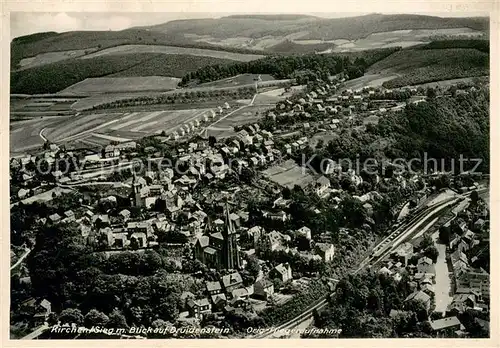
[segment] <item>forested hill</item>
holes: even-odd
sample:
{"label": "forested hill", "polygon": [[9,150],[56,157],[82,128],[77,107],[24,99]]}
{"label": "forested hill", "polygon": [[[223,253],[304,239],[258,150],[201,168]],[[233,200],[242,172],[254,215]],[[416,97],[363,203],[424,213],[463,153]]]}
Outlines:
{"label": "forested hill", "polygon": [[345,72],[351,79],[362,76],[367,68],[373,63],[386,57],[399,50],[399,48],[389,48],[387,49],[382,49],[367,51],[361,56],[353,59],[345,55],[329,55],[313,54],[294,56],[272,56],[249,62],[240,62],[228,65],[215,65],[201,68],[184,76],[180,85],[187,85],[190,83],[201,83],[213,81],[233,76],[239,74],[249,73],[254,74],[269,74],[278,79],[294,78],[298,72],[307,72],[320,78],[327,79],[328,74]]}
{"label": "forested hill", "polygon": [[[437,98],[431,98],[429,102],[416,105],[409,105],[403,112],[393,113],[381,119],[379,124],[373,131],[380,136],[391,138],[395,141],[388,154],[395,158],[407,158],[422,157],[426,152],[428,158],[433,158],[439,161],[443,159],[450,164],[450,159],[455,159],[455,165],[457,170],[459,165],[458,161],[461,155],[467,159],[479,159],[483,162],[475,171],[489,172],[489,92],[487,88],[467,94]],[[476,162],[471,161],[464,165],[464,170],[472,169]]]}
{"label": "forested hill", "polygon": [[252,16],[254,15],[229,16],[216,19],[195,19],[169,22],[149,27],[148,30],[170,34],[177,33],[186,33],[198,35],[209,35],[213,37],[222,39],[236,36],[243,37],[259,38],[267,36],[284,36],[296,34],[302,39],[330,40],[341,39],[347,39],[351,40],[362,38],[374,33],[390,31],[421,29],[467,28],[484,31],[489,30],[489,21],[487,17],[465,18],[444,18],[432,16],[397,14],[386,15],[382,14],[368,14],[370,15],[340,18],[324,18],[308,16],[266,15]]}

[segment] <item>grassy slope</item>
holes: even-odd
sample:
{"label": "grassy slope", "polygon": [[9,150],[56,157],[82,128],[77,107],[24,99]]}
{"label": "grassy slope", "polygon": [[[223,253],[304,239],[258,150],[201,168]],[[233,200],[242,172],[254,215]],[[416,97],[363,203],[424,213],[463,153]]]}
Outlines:
{"label": "grassy slope", "polygon": [[11,93],[30,94],[55,93],[87,78],[109,76],[168,76],[181,77],[186,73],[207,65],[216,64],[226,64],[233,61],[207,57],[193,56],[183,56],[146,53],[142,54],[111,55],[82,60],[72,59],[11,73]]}
{"label": "grassy slope", "polygon": [[199,56],[187,55],[178,55],[154,54],[153,57],[143,64],[137,65],[125,70],[109,75],[109,77],[149,76],[170,76],[182,78],[187,72],[195,71],[199,68],[204,66],[220,64],[222,65],[235,63],[233,60]]}
{"label": "grassy slope", "polygon": [[11,44],[11,66],[15,67],[21,59],[35,56],[41,53],[81,49],[96,48],[103,49],[122,45],[131,44],[164,45],[213,49],[220,51],[226,51],[244,53],[263,54],[263,52],[223,47],[202,43],[191,42],[175,33],[168,34],[150,31],[143,29],[128,29],[121,31],[77,31],[48,35],[42,35],[36,34],[32,37],[24,37],[20,40],[14,40]]}
{"label": "grassy slope", "polygon": [[304,53],[313,53],[316,51],[321,52],[335,47],[335,45],[331,43],[307,44],[298,44],[287,40],[271,47],[267,49],[268,51],[278,53],[288,54],[293,53],[297,54]]}
{"label": "grassy slope", "polygon": [[476,49],[458,48],[448,48],[446,49],[412,49],[402,50],[394,53],[388,57],[374,64],[369,68],[368,73],[391,72],[399,74],[398,78],[385,82],[384,86],[391,88],[436,81],[476,76],[483,76],[489,74],[489,55]]}
{"label": "grassy slope", "polygon": [[183,35],[187,34],[208,35],[218,38],[229,38],[241,36],[259,38],[268,35],[279,36],[283,37],[292,34],[303,33],[303,39],[322,39],[326,40],[341,39],[356,39],[365,37],[374,32],[389,31],[404,29],[427,29],[467,27],[478,30],[488,30],[489,23],[487,18],[446,18],[412,15],[373,15],[345,18],[326,19],[317,17],[299,16],[233,16],[216,19],[202,19],[171,21],[164,24],[140,28],[133,28],[121,31],[77,31],[58,34],[52,33],[41,33],[18,38],[11,43],[11,63],[13,67],[23,58],[35,56],[40,53],[59,51],[91,48],[95,47],[104,48],[127,44],[143,44],[174,45],[188,47],[195,47],[246,53],[257,53],[255,51],[223,47],[191,41]]}
{"label": "grassy slope", "polygon": [[304,39],[322,39],[326,40],[341,39],[359,39],[376,32],[391,31],[405,29],[427,29],[467,27],[478,30],[487,30],[489,21],[485,18],[442,18],[429,16],[411,15],[387,15],[373,14],[364,16],[328,19],[313,17],[305,17],[297,18],[284,16],[282,20],[277,19],[276,16],[233,16],[216,19],[202,19],[174,21],[150,27],[151,30],[166,33],[185,33],[201,35],[208,35],[218,38],[228,38],[236,36],[261,37],[268,35],[283,36],[299,32],[304,32]]}

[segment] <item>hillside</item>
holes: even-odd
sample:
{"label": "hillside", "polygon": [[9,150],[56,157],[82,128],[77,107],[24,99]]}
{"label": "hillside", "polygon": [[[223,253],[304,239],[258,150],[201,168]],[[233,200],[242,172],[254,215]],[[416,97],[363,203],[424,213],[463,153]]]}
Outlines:
{"label": "hillside", "polygon": [[365,37],[373,33],[389,31],[417,29],[468,28],[476,30],[488,30],[488,18],[446,18],[416,15],[392,15],[372,14],[363,16],[330,19],[307,16],[300,16],[296,18],[292,16],[279,16],[283,19],[277,20],[275,15],[245,16],[230,16],[217,19],[200,19],[173,21],[149,27],[151,31],[160,32],[168,34],[183,33],[211,36],[215,38],[227,38],[239,36],[258,38],[270,35],[286,36],[302,32],[301,39],[319,39],[323,40],[346,39],[357,39]]}
{"label": "hillside", "polygon": [[294,54],[309,53],[327,51],[325,50],[331,49],[336,46],[332,43],[328,43],[306,44],[299,44],[290,40],[286,40],[268,48],[267,51],[282,54]]}
{"label": "hillside", "polygon": [[11,73],[11,93],[22,94],[32,94],[55,93],[72,85],[88,78],[99,77],[169,76],[181,77],[202,67],[215,64],[225,65],[235,62],[230,60],[199,56],[155,54],[151,53],[139,53],[123,55],[117,54],[85,59],[72,59]]}
{"label": "hillside", "polygon": [[[373,14],[364,16],[345,18],[323,18],[299,15],[241,15],[224,17],[216,19],[201,19],[177,20],[154,26],[132,28],[120,31],[76,31],[57,34],[52,32],[29,35],[14,39],[11,43],[11,66],[15,69],[23,58],[34,57],[42,53],[79,50],[97,50],[124,45],[166,45],[184,47],[213,49],[241,53],[262,54],[266,52],[275,53],[305,53],[337,45],[339,40],[344,42],[341,46],[343,51],[387,47],[387,44],[404,47],[430,41],[426,37],[439,35],[454,36],[464,35],[474,37],[490,30],[488,18],[445,18],[415,15],[389,15]],[[391,41],[377,37],[368,37],[379,33],[388,33],[391,37]],[[353,40],[363,40],[359,46],[353,47]]]}
{"label": "hillside", "polygon": [[463,48],[421,49],[413,49],[401,50],[375,63],[368,69],[367,73],[377,74],[380,73],[387,74],[396,73],[400,76],[383,84],[386,88],[392,88],[418,84],[435,81],[455,79],[465,77],[483,76],[489,74],[489,54],[470,48]]}
{"label": "hillside", "polygon": [[202,49],[208,49],[238,53],[259,54],[264,53],[243,49],[216,46],[205,43],[192,42],[174,35],[168,35],[143,29],[128,29],[121,31],[77,31],[48,35],[42,35],[36,34],[15,39],[11,43],[11,69],[16,69],[20,61],[25,58],[32,57],[42,54],[52,52],[58,52],[78,50],[102,50],[113,47],[125,45],[154,45],[173,46]]}

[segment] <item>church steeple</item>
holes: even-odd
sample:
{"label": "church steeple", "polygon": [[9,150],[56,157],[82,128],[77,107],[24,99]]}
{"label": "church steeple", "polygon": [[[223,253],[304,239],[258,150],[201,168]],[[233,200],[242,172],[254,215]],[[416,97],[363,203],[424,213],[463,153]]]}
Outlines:
{"label": "church steeple", "polygon": [[223,257],[223,261],[227,269],[237,269],[241,267],[239,253],[236,240],[236,235],[232,221],[230,218],[230,215],[228,203],[226,201],[225,208],[225,227],[223,233],[224,240]]}

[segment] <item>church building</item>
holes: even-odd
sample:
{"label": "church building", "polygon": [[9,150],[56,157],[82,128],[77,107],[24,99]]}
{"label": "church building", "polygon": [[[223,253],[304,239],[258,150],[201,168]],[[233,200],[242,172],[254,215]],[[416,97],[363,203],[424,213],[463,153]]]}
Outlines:
{"label": "church building", "polygon": [[229,210],[226,203],[224,227],[223,226],[221,231],[213,231],[210,234],[199,237],[195,244],[194,252],[195,258],[206,265],[211,268],[233,270],[241,268],[241,260],[236,238],[236,232],[232,221],[230,218]]}

